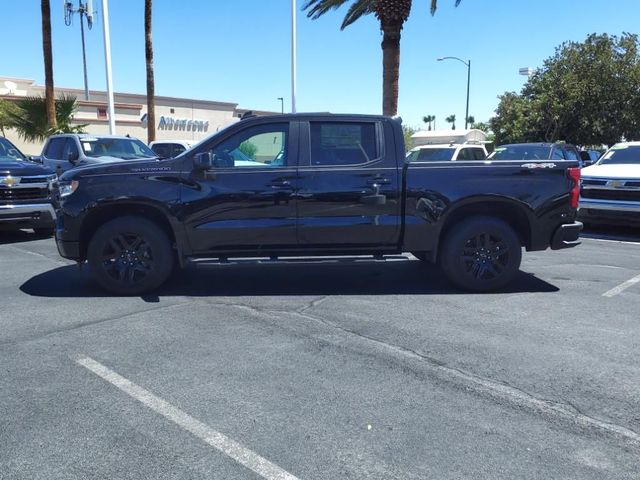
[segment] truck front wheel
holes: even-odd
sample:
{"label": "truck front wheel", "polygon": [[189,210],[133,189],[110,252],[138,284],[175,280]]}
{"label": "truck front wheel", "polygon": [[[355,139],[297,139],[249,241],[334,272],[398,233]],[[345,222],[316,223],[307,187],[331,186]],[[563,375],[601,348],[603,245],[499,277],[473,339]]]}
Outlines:
{"label": "truck front wheel", "polygon": [[457,286],[470,291],[485,292],[499,289],[507,285],[519,271],[522,255],[522,249],[518,236],[510,226],[500,219],[486,216],[476,216],[460,222],[452,227],[446,235],[441,246],[439,259],[441,268],[448,279]]}
{"label": "truck front wheel", "polygon": [[173,270],[174,258],[170,241],[165,232],[154,223],[141,217],[127,216],[109,221],[99,228],[89,242],[87,256],[92,278],[103,288],[115,294],[136,295],[151,291],[157,288],[167,280]]}

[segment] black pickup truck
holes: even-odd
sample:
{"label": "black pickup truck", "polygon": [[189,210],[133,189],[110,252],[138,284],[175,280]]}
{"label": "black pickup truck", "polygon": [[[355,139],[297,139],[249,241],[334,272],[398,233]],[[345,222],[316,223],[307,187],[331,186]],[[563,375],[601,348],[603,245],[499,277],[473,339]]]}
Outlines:
{"label": "black pickup truck", "polygon": [[174,266],[199,257],[224,261],[230,258],[347,255],[371,255],[377,257],[409,251],[422,260],[439,263],[446,276],[457,286],[474,291],[498,290],[512,280],[520,267],[522,246],[529,250],[558,249],[576,246],[582,225],[575,221],[579,195],[579,171],[577,161],[528,161],[406,162],[401,122],[380,116],[313,114],[249,117],[219,132],[173,159],[144,162],[125,162],[73,169],[60,177],[61,206],[57,216],[56,242],[61,256],[90,264],[92,276],[102,287],[117,294],[137,294],[156,289],[170,276]]}
{"label": "black pickup truck", "polygon": [[55,186],[57,177],[53,171],[31,161],[24,155],[6,138],[0,136],[0,230],[15,230],[23,228],[33,229],[37,235],[44,235],[51,236],[54,230],[55,220],[55,208],[57,200],[57,190]]}

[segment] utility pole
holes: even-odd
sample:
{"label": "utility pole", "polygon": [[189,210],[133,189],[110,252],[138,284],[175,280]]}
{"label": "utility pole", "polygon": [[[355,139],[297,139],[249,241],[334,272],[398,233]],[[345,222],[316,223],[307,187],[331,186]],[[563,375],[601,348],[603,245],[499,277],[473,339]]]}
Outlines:
{"label": "utility pole", "polygon": [[93,15],[92,0],[88,0],[83,5],[82,0],[78,0],[78,8],[75,10],[71,1],[65,1],[64,6],[64,17],[66,26],[71,26],[74,14],[78,13],[80,20],[81,39],[84,81],[84,86],[85,100],[89,101],[88,76],[87,72],[86,51],[83,16],[86,18],[88,28],[91,30],[93,23]]}

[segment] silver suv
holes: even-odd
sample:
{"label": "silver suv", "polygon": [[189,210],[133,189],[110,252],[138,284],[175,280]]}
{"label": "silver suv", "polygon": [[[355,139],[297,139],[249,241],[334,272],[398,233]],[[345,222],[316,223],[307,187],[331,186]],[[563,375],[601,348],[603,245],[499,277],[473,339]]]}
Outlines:
{"label": "silver suv", "polygon": [[59,173],[78,166],[128,160],[149,160],[158,156],[140,140],[132,137],[83,134],[61,134],[51,136],[44,145],[42,153],[39,159],[44,165]]}

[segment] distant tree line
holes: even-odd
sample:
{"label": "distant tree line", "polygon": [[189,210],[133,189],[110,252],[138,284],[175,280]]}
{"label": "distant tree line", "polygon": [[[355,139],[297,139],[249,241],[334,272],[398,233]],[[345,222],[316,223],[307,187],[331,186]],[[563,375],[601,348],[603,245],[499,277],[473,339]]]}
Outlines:
{"label": "distant tree line", "polygon": [[494,117],[488,123],[495,136],[496,144],[563,140],[575,144],[584,146],[613,144],[624,138],[628,140],[640,139],[640,64],[638,35],[626,33],[620,37],[603,34],[590,34],[584,42],[565,42],[557,48],[555,54],[544,62],[543,66],[535,72],[523,87],[521,93],[507,92],[502,95]]}

